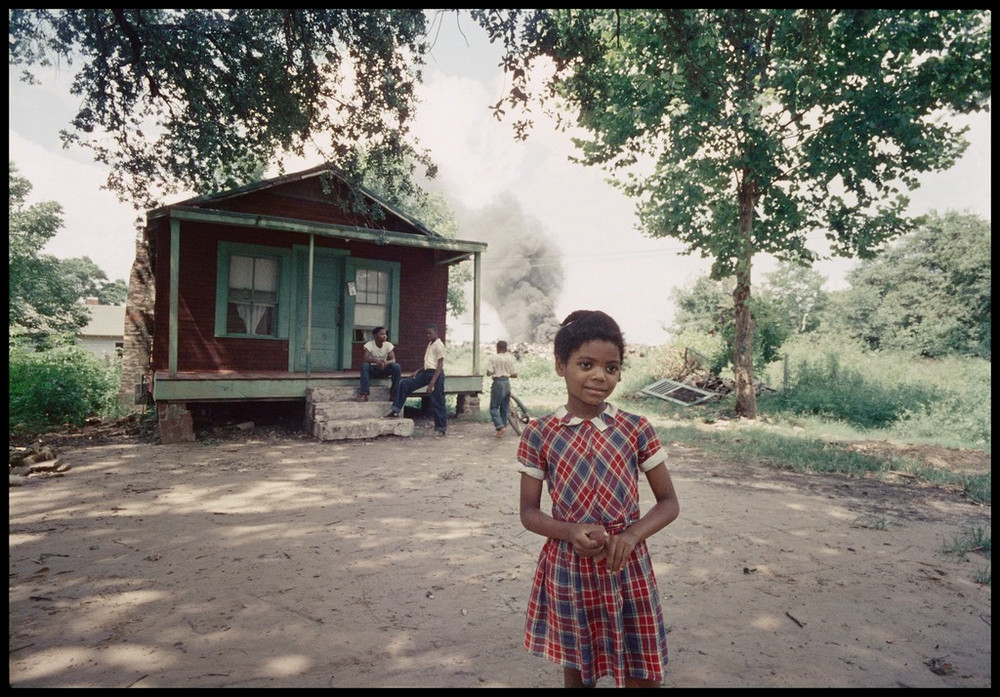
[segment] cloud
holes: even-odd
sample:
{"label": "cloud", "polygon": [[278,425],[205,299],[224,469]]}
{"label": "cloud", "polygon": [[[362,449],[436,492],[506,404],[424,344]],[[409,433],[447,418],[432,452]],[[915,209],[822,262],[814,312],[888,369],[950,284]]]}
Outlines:
{"label": "cloud", "polygon": [[113,280],[128,280],[135,253],[136,226],[137,213],[117,199],[115,195],[101,187],[106,178],[103,168],[96,164],[81,162],[60,150],[54,150],[32,143],[13,130],[9,130],[9,158],[15,165],[18,175],[31,181],[32,189],[28,198],[28,204],[44,201],[57,201],[63,208],[63,226],[42,250],[59,258],[77,258],[87,256]]}

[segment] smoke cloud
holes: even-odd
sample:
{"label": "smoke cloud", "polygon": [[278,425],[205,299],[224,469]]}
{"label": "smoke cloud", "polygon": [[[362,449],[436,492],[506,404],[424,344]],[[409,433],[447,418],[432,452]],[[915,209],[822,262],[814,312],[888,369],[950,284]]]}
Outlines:
{"label": "smoke cloud", "polygon": [[526,214],[512,193],[503,193],[491,204],[476,212],[466,212],[460,216],[460,237],[488,243],[488,248],[482,262],[482,300],[494,309],[503,325],[507,342],[550,343],[559,327],[554,307],[562,289],[564,275],[560,250],[539,220]]}

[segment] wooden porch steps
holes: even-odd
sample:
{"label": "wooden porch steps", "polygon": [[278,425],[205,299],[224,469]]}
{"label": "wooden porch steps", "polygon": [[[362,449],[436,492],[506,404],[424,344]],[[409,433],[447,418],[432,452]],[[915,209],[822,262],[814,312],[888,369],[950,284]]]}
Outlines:
{"label": "wooden porch steps", "polygon": [[306,391],[305,429],[320,441],[358,439],[369,439],[387,435],[408,437],[414,434],[414,420],[407,418],[383,418],[393,406],[389,397],[389,387],[372,384],[368,402],[356,402],[357,385],[309,388]]}

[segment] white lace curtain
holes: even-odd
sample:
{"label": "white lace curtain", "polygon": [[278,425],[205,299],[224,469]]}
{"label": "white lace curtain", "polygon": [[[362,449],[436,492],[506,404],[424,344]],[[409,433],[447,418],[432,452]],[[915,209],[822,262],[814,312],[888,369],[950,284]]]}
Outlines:
{"label": "white lace curtain", "polygon": [[267,333],[265,319],[274,306],[277,297],[278,267],[276,260],[269,258],[257,258],[233,255],[230,260],[230,300],[235,306],[238,315],[247,328],[247,334]]}

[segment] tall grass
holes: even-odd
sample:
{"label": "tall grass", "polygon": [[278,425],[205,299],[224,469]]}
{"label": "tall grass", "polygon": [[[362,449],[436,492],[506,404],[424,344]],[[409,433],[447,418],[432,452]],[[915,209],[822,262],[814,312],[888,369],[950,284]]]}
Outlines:
{"label": "tall grass", "polygon": [[884,428],[900,420],[907,411],[913,409],[925,411],[942,398],[942,391],[936,385],[918,382],[877,382],[854,368],[842,366],[838,355],[830,353],[820,361],[803,360],[794,370],[794,375],[788,387],[760,400],[759,408],[762,413],[781,413],[817,415],[833,421],[842,421],[862,429]]}
{"label": "tall grass", "polygon": [[[955,358],[931,361],[914,359],[887,353],[872,354],[830,338],[824,343],[811,336],[809,342],[799,337],[783,347],[788,354],[788,376],[786,381],[784,360],[771,364],[757,380],[775,391],[765,391],[758,400],[759,418],[734,430],[709,428],[705,425],[735,418],[735,400],[731,395],[688,408],[642,394],[640,389],[658,379],[684,373],[685,360],[694,361],[698,354],[685,345],[631,346],[623,364],[622,377],[612,400],[628,410],[651,417],[664,441],[689,444],[726,459],[751,462],[798,471],[829,472],[874,476],[900,471],[931,481],[961,486],[972,499],[983,502],[991,501],[991,475],[972,475],[929,469],[917,460],[858,452],[850,448],[850,441],[875,439],[907,444],[928,444],[991,451],[991,364],[977,358]],[[550,346],[519,347],[519,377],[511,386],[534,414],[546,413],[565,402],[565,383],[555,374]]]}
{"label": "tall grass", "polygon": [[816,416],[837,428],[854,429],[859,436],[875,436],[912,443],[932,443],[948,447],[966,447],[991,451],[991,362],[976,358],[950,358],[935,360],[918,360],[890,352],[870,353],[832,338],[821,343],[800,338],[785,345],[789,368],[786,380],[784,361],[770,365],[762,377],[763,382],[778,389],[774,397],[760,400],[759,407],[762,413],[774,416]]}

